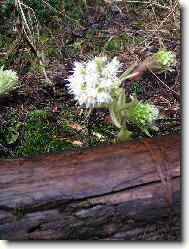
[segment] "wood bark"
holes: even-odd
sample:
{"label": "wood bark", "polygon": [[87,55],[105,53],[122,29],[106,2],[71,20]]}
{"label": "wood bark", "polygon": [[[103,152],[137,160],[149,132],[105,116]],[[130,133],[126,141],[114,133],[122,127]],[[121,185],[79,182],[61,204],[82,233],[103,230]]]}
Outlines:
{"label": "wood bark", "polygon": [[139,139],[127,142],[69,152],[60,152],[37,155],[23,158],[0,160],[0,239],[13,240],[45,239],[82,240],[180,240],[180,134],[171,134],[147,139]]}

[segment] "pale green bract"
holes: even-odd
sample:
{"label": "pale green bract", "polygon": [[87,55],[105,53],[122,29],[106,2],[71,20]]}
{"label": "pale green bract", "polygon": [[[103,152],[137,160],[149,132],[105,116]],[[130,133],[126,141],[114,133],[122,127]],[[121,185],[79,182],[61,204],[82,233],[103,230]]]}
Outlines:
{"label": "pale green bract", "polygon": [[0,70],[0,97],[6,93],[7,93],[15,88],[18,84],[18,77],[16,73],[17,72],[15,72],[11,70],[3,70],[3,67],[1,67]]}

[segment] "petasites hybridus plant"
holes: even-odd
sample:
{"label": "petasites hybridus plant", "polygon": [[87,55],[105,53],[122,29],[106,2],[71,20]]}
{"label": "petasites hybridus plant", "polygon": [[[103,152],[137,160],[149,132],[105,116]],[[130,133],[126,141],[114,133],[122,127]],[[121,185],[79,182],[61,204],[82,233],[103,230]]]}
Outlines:
{"label": "petasites hybridus plant", "polygon": [[171,66],[174,62],[175,61],[175,57],[176,57],[174,53],[170,51],[166,51],[166,49],[161,48],[158,52],[153,55],[152,57],[154,60],[154,62],[151,62],[152,66],[159,68],[166,71],[166,70],[170,70],[171,72]]}
{"label": "petasites hybridus plant", "polygon": [[146,70],[155,70],[153,69],[164,71],[174,71],[171,67],[172,65],[175,61],[176,56],[174,52],[168,51],[164,48],[160,48],[158,52],[154,53],[152,56],[148,56],[144,61],[140,62],[135,70],[134,69],[135,75],[131,78],[134,80],[139,80],[142,76]]}
{"label": "petasites hybridus plant", "polygon": [[75,62],[74,64],[73,75],[69,77],[69,83],[68,87],[71,93],[74,94],[75,98],[80,105],[84,105],[88,108],[94,107],[98,107],[103,105],[107,105],[113,102],[115,92],[121,84],[121,80],[119,79],[117,75],[120,64],[116,57],[111,61],[109,63],[106,56],[102,57],[97,57],[87,62]]}
{"label": "petasites hybridus plant", "polygon": [[127,105],[127,112],[126,114],[129,121],[130,122],[139,127],[141,131],[145,133],[146,135],[150,136],[148,129],[156,130],[157,132],[158,128],[155,124],[155,121],[160,117],[158,108],[149,101],[142,102],[137,99],[136,96],[131,96],[131,100],[132,99]]}
{"label": "petasites hybridus plant", "polygon": [[[149,102],[139,102],[136,97],[131,97],[132,100],[128,103],[126,103],[126,98],[125,89],[122,85],[122,82],[137,76],[141,73],[135,70],[133,73],[131,73],[135,67],[136,63],[132,65],[123,73],[119,77],[121,64],[115,56],[110,62],[105,55],[101,57],[97,57],[87,62],[75,62],[72,74],[68,79],[68,88],[70,93],[73,94],[79,105],[83,105],[91,110],[94,108],[108,108],[109,110],[112,121],[117,128],[119,128],[118,139],[122,141],[129,140],[132,136],[132,132],[128,131],[126,124],[129,122],[138,126],[142,132],[150,136],[149,130],[152,129],[156,130],[159,129],[155,126],[155,122],[159,117],[159,111],[154,105]],[[154,55],[153,59],[155,63],[161,65],[169,67],[173,61],[173,56],[169,53],[163,54],[159,52]]]}
{"label": "petasites hybridus plant", "polygon": [[15,72],[11,70],[3,70],[3,67],[1,67],[0,70],[0,96],[1,98],[4,94],[9,92],[13,90],[18,84],[18,77],[16,73],[17,72]]}

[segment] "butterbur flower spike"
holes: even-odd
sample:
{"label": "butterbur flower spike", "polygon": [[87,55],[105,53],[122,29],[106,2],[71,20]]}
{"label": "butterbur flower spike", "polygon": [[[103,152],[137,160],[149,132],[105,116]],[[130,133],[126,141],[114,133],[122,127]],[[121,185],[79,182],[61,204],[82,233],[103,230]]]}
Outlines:
{"label": "butterbur flower spike", "polygon": [[[108,108],[112,122],[119,130],[116,138],[120,141],[126,141],[132,139],[132,133],[127,128],[127,121],[138,126],[141,130],[143,132],[150,136],[148,129],[158,130],[154,123],[159,116],[159,110],[152,104],[147,102],[143,103],[137,100],[137,98],[133,96],[131,102],[127,103],[126,98],[125,88],[121,85],[123,81],[130,78],[134,75],[138,75],[138,73],[131,73],[136,65],[136,62],[132,65],[123,73],[118,77],[119,70],[121,65],[116,56],[110,62],[105,55],[101,57],[97,57],[87,62],[78,62],[74,63],[75,66],[73,70],[73,74],[67,79],[69,92],[74,95],[75,100],[77,101],[79,105],[83,105],[88,108],[90,108],[87,118],[93,108]],[[144,69],[148,63],[145,61]],[[151,57],[154,63],[155,60]]]}
{"label": "butterbur flower spike", "polygon": [[120,66],[120,63],[115,56],[112,61],[109,62],[105,56],[103,57],[97,57],[87,62],[82,62],[84,63],[78,62],[74,63],[75,66],[73,70],[73,74],[67,80],[69,81],[68,86],[70,93],[72,93],[80,105],[84,105],[88,108],[95,107],[100,107],[103,105],[107,105],[113,102],[113,92],[118,89],[121,84],[121,80],[117,76],[118,70]]}
{"label": "butterbur flower spike", "polygon": [[155,61],[160,68],[164,70],[169,70],[171,69],[171,65],[174,63],[175,59],[175,57],[176,57],[174,53],[170,51],[166,51],[165,49],[161,49],[156,53],[155,53],[153,57],[154,57]]}
{"label": "butterbur flower spike", "polygon": [[158,52],[154,53],[153,55],[148,57],[143,61],[139,63],[137,67],[134,71],[136,74],[137,75],[133,75],[132,80],[140,80],[140,79],[146,70],[150,69],[151,70],[156,69],[160,69],[164,71],[170,70],[168,71],[174,71],[171,67],[175,61],[176,55],[172,52],[162,48],[160,48]]}
{"label": "butterbur flower spike", "polygon": [[128,120],[132,123],[137,125],[141,130],[149,136],[150,136],[149,132],[147,131],[150,129],[157,130],[159,129],[155,126],[155,122],[159,117],[159,110],[152,104],[148,102],[145,102],[143,103],[137,100],[135,96],[134,98],[132,95],[132,101],[129,103],[128,104],[127,111],[128,109],[127,116]]}
{"label": "butterbur flower spike", "polygon": [[7,93],[15,88],[18,84],[18,77],[16,73],[17,72],[15,72],[11,70],[3,70],[3,67],[1,67],[0,70],[0,96],[5,95],[3,94]]}

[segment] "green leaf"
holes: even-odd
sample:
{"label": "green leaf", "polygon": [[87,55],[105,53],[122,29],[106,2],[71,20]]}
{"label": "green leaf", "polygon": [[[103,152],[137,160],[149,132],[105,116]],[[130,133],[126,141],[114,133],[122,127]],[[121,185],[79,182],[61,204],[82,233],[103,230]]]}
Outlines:
{"label": "green leaf", "polygon": [[112,121],[116,127],[117,126],[119,128],[121,128],[121,125],[118,121],[114,110],[113,105],[110,105],[109,108],[110,114]]}
{"label": "green leaf", "polygon": [[140,129],[148,136],[151,137],[151,136],[147,129],[143,127],[143,128]]}
{"label": "green leaf", "polygon": [[126,100],[125,89],[123,88],[118,88],[121,89],[118,99],[118,106],[121,108],[119,109],[124,109],[126,105]]}
{"label": "green leaf", "polygon": [[19,135],[19,133],[14,133],[16,134],[12,134],[11,137],[7,137],[6,140],[7,140],[7,144],[12,144],[18,139]]}
{"label": "green leaf", "polygon": [[16,127],[9,127],[8,129],[8,133],[6,137],[7,144],[12,144],[18,139],[19,135],[19,129],[21,125],[21,123],[18,123],[14,126]]}
{"label": "green leaf", "polygon": [[118,78],[122,81],[124,81],[126,76],[131,72],[132,72],[135,67],[137,66],[138,62],[136,61]]}

